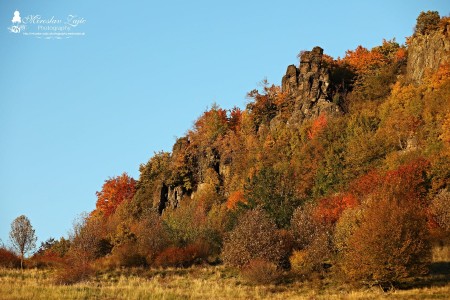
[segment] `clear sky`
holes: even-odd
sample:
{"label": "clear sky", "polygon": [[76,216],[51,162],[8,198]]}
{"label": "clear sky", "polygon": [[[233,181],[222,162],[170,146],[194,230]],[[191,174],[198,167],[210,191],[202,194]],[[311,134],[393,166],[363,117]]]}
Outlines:
{"label": "clear sky", "polygon": [[[194,1],[127,1],[57,0],[1,0],[0,8],[0,239],[7,244],[11,221],[22,213],[30,218],[40,241],[53,237],[66,236],[76,216],[95,207],[95,194],[107,178],[126,172],[137,179],[139,165],[148,161],[155,151],[163,150],[170,151],[176,137],[182,136],[204,110],[214,102],[225,108],[246,106],[246,92],[258,87],[258,82],[265,78],[278,85],[287,66],[298,62],[296,56],[300,50],[307,50],[319,44],[327,54],[342,57],[347,49],[354,49],[360,44],[369,48],[381,44],[383,38],[395,38],[402,44],[412,33],[418,14],[422,11],[437,10],[442,15],[450,14],[450,0],[306,1]],[[69,15],[77,15],[87,21],[79,27],[86,35],[67,39],[44,39],[8,32],[15,10],[19,10],[23,19],[28,15],[40,15],[44,18],[65,18]]]}

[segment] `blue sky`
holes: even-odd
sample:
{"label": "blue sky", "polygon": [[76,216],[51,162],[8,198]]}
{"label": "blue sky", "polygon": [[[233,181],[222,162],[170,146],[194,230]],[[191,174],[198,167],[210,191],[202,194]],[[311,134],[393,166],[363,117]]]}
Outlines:
{"label": "blue sky", "polygon": [[[155,151],[163,150],[170,151],[175,138],[184,135],[199,115],[214,102],[225,108],[246,106],[246,92],[258,87],[258,82],[265,78],[278,85],[287,66],[298,62],[296,54],[318,45],[334,57],[345,55],[345,51],[361,45],[369,48],[381,44],[383,38],[395,38],[401,43],[412,33],[416,18],[421,11],[436,10],[442,15],[450,15],[449,0],[307,1],[153,1],[32,0],[2,0],[0,6],[0,239],[7,244],[10,224],[15,217],[25,213],[30,219],[41,242],[51,237],[66,236],[76,216],[95,207],[95,194],[107,178],[126,172],[137,179],[139,165],[148,161]],[[87,21],[79,28],[87,35],[68,39],[44,39],[8,32],[15,9],[23,16],[40,15],[44,18],[65,18],[70,14],[82,17]]]}

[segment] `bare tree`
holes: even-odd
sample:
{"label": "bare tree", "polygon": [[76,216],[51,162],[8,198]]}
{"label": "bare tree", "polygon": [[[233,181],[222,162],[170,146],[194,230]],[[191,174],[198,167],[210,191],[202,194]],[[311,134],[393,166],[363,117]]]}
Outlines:
{"label": "bare tree", "polygon": [[32,226],[29,220],[25,215],[21,215],[14,220],[11,224],[11,230],[9,236],[11,241],[14,248],[19,252],[21,261],[21,270],[23,267],[24,255],[30,251],[32,251],[36,246],[36,242],[37,238],[35,234],[35,231]]}

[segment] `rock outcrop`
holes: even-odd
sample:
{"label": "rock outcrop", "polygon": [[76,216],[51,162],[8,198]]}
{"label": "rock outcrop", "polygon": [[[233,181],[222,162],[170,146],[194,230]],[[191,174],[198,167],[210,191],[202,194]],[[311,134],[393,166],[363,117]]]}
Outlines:
{"label": "rock outcrop", "polygon": [[158,206],[158,211],[161,215],[165,208],[174,208],[178,207],[179,204],[183,197],[185,193],[183,187],[181,186],[174,186],[176,187],[168,186],[164,183],[159,187],[160,193],[158,194],[160,194]]}
{"label": "rock outcrop", "polygon": [[319,47],[315,47],[310,51],[305,51],[301,53],[299,69],[294,65],[288,66],[286,73],[282,80],[282,91],[287,92],[289,97],[293,100],[294,106],[293,121],[301,121],[304,119],[315,118],[324,112],[330,115],[342,114],[341,108],[336,104],[332,102],[330,75],[330,71],[323,59],[323,49]]}
{"label": "rock outcrop", "polygon": [[435,72],[443,62],[450,62],[450,22],[448,22],[432,32],[424,34],[418,33],[411,37],[408,44],[407,78],[413,82],[420,83],[426,71]]}

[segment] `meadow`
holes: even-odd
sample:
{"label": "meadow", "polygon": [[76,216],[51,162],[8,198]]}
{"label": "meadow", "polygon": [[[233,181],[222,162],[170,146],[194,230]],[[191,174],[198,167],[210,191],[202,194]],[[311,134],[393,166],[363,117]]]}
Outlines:
{"label": "meadow", "polygon": [[[416,279],[414,283],[415,288],[395,289],[386,292],[377,287],[355,289],[349,286],[339,285],[325,279],[305,282],[287,279],[285,283],[277,285],[256,285],[248,283],[240,277],[237,271],[220,266],[210,267],[203,267],[197,266],[185,269],[124,269],[95,274],[90,280],[72,285],[59,285],[55,283],[55,271],[51,270],[29,269],[23,271],[8,269],[0,269],[0,299],[170,299],[448,299],[450,292],[449,274],[441,271],[424,279]],[[450,266],[445,263],[444,268]]]}

